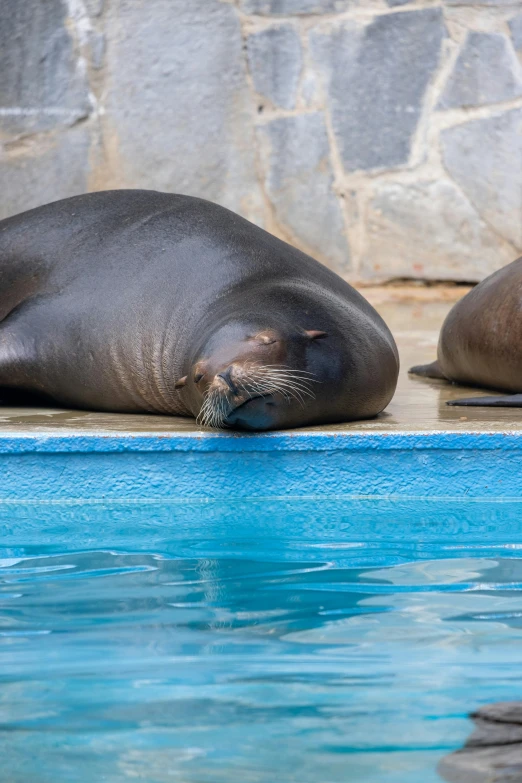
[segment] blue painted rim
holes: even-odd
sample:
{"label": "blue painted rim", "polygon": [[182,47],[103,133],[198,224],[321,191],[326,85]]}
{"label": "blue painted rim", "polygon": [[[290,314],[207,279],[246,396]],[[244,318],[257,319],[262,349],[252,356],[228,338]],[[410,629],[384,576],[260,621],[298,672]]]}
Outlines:
{"label": "blue painted rim", "polygon": [[515,451],[522,450],[522,431],[484,432],[463,431],[393,432],[301,432],[297,431],[247,434],[243,433],[171,433],[167,432],[133,433],[119,433],[99,431],[95,433],[68,431],[67,434],[37,433],[20,433],[0,432],[0,454],[29,453],[156,452],[254,452],[289,451],[440,450],[492,450]]}

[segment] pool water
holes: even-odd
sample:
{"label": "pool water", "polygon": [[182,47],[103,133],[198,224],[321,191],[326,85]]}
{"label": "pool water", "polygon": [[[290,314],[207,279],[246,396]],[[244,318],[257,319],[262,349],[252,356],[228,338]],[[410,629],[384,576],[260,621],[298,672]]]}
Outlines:
{"label": "pool water", "polygon": [[522,501],[284,500],[221,502],[0,504],[0,735],[1,779],[13,783],[81,783],[128,781],[203,783],[435,783],[437,761],[464,741],[472,726],[465,715],[483,703],[521,698],[522,588]]}

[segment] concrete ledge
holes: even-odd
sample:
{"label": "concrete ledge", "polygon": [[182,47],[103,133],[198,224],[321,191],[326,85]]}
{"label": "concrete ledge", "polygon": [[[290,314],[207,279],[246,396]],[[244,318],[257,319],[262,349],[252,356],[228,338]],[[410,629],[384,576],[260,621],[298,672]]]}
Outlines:
{"label": "concrete ledge", "polygon": [[515,498],[521,496],[522,433],[454,432],[332,433],[319,431],[246,435],[212,434],[102,433],[90,434],[69,432],[65,435],[0,434],[0,500],[75,499],[129,499],[283,497],[435,496],[440,497],[492,497]]}

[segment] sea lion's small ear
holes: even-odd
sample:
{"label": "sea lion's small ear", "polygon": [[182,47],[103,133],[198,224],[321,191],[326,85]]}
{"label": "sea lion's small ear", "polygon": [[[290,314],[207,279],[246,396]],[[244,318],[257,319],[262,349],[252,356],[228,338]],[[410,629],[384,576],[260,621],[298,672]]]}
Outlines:
{"label": "sea lion's small ear", "polygon": [[327,337],[327,333],[323,331],[315,330],[305,330],[305,333],[309,339],[313,340],[320,339]]}
{"label": "sea lion's small ear", "polygon": [[183,388],[186,384],[187,380],[187,376],[184,376],[177,381],[174,386],[175,389],[179,389]]}

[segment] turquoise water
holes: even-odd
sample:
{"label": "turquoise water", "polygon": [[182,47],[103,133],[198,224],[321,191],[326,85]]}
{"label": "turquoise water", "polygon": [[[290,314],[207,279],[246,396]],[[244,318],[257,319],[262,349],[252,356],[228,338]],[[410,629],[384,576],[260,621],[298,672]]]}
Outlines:
{"label": "turquoise water", "polygon": [[461,744],[471,730],[466,714],[484,702],[522,698],[520,667],[522,632],[522,503],[503,501],[256,500],[159,504],[0,504],[0,735],[1,779],[13,783],[82,783],[128,781],[206,783],[435,783],[438,759]]}

